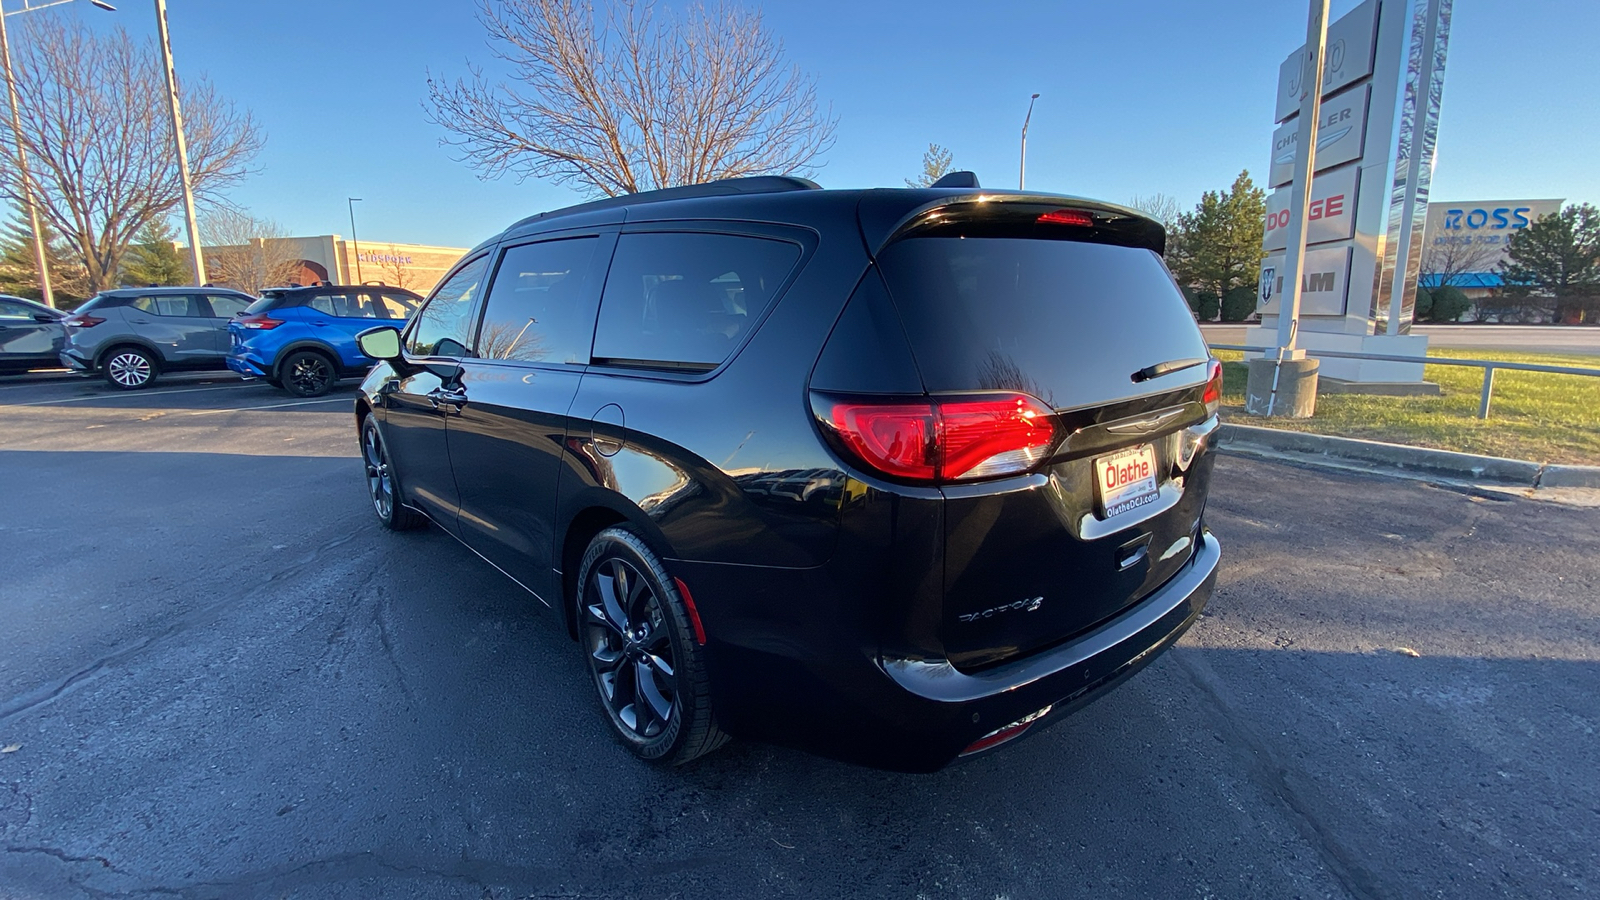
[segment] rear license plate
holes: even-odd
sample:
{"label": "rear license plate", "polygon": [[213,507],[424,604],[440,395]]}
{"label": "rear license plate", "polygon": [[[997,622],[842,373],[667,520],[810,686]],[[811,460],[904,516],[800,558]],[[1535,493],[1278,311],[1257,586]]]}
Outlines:
{"label": "rear license plate", "polygon": [[1153,445],[1145,444],[1094,460],[1100,514],[1104,518],[1109,518],[1155,501],[1159,496],[1156,456]]}

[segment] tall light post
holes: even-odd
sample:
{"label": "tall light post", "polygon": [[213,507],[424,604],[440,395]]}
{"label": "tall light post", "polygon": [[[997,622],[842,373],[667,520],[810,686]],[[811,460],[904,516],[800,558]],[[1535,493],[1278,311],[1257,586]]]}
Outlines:
{"label": "tall light post", "polygon": [[354,246],[357,278],[357,283],[362,283],[362,273],[361,275],[359,242],[356,231],[356,227],[353,209],[353,202],[362,202],[362,198],[357,198],[349,197],[346,202],[349,209],[352,242]]}
{"label": "tall light post", "polygon": [[1032,93],[1027,113],[1022,127],[1021,138],[1021,157],[1019,167],[1019,190],[1024,189],[1026,158],[1026,137],[1034,102],[1040,97],[1040,93]]}
{"label": "tall light post", "polygon": [[187,149],[167,20],[165,0],[155,0],[157,22],[167,88],[170,114],[176,150],[192,264],[196,285],[204,285],[207,280],[194,204],[187,154]]}
{"label": "tall light post", "polygon": [[[34,253],[42,301],[52,308],[55,304],[48,268],[45,238],[38,213],[27,156],[21,132],[18,97],[10,58],[8,36],[5,24],[5,17],[61,4],[72,0],[60,0],[34,5],[25,0],[23,8],[6,14],[0,5],[0,57],[3,61],[3,69],[9,105],[11,126],[24,202],[32,233]],[[116,8],[101,0],[91,0],[93,6],[114,12]]]}

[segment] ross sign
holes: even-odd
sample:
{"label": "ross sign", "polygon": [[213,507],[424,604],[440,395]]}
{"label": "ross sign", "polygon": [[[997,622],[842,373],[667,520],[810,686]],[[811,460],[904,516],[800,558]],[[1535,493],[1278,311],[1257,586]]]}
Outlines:
{"label": "ross sign", "polygon": [[1467,202],[1430,202],[1427,212],[1425,246],[1421,271],[1423,276],[1442,274],[1437,269],[1449,269],[1452,275],[1494,273],[1513,235],[1547,215],[1559,213],[1564,201],[1546,199]]}
{"label": "ross sign", "polygon": [[[1362,157],[1370,85],[1364,85],[1324,101],[1317,145],[1316,165],[1319,172]],[[1295,176],[1295,159],[1298,135],[1298,117],[1276,128],[1274,133],[1268,187],[1277,188],[1290,184]]]}
{"label": "ross sign", "polygon": [[[1372,74],[1378,21],[1378,0],[1367,1],[1328,26],[1327,49],[1324,67],[1324,98],[1329,95]],[[1303,46],[1290,54],[1280,66],[1275,122],[1281,122],[1298,113],[1305,65],[1305,50]]]}
{"label": "ross sign", "polygon": [[[1302,270],[1301,314],[1305,316],[1342,316],[1345,312],[1349,283],[1351,248],[1347,243],[1328,247],[1306,250]],[[1262,314],[1277,315],[1283,290],[1284,254],[1276,254],[1263,261],[1259,280],[1258,309]]]}
{"label": "ross sign", "polygon": [[[1308,217],[1306,243],[1310,245],[1349,239],[1354,236],[1359,165],[1350,165],[1343,168],[1317,174],[1313,179],[1311,193],[1308,199]],[[1292,189],[1282,189],[1267,197],[1263,250],[1282,250],[1287,247]]]}

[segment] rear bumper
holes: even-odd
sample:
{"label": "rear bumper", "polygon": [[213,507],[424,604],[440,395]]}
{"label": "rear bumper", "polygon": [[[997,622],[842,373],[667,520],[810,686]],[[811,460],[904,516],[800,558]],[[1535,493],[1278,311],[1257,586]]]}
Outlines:
{"label": "rear bumper", "polygon": [[[705,601],[734,585],[708,569],[685,573],[703,581],[724,581],[713,591],[696,591],[709,630],[731,623],[731,641],[713,639],[709,650],[715,705],[720,724],[732,734],[791,746],[849,762],[898,771],[931,772],[950,764],[970,745],[1001,728],[1047,710],[1026,732],[1030,734],[1097,698],[1147,664],[1178,639],[1196,621],[1214,589],[1221,545],[1203,529],[1191,560],[1160,589],[1091,632],[1025,658],[974,673],[964,673],[943,659],[877,659],[875,650],[855,644],[833,624],[790,621],[786,640],[740,641],[741,622],[715,622],[722,614]],[[823,614],[833,605],[812,592],[833,587],[819,570],[797,570],[790,585]],[[780,590],[744,585],[771,599]]]}
{"label": "rear bumper", "polygon": [[94,364],[92,359],[83,357],[74,349],[65,349],[58,355],[62,364],[76,372],[86,374],[94,371]]}
{"label": "rear bumper", "polygon": [[248,378],[262,378],[267,376],[271,368],[271,363],[249,352],[234,352],[227,355],[226,362],[228,369]]}

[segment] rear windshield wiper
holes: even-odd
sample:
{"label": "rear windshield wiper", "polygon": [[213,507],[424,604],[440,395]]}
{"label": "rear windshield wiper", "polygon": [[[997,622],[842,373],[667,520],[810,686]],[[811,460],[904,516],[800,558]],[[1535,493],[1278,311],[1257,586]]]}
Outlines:
{"label": "rear windshield wiper", "polygon": [[1158,363],[1138,370],[1131,375],[1131,380],[1135,383],[1140,383],[1180,371],[1202,365],[1207,362],[1207,358],[1188,358]]}

